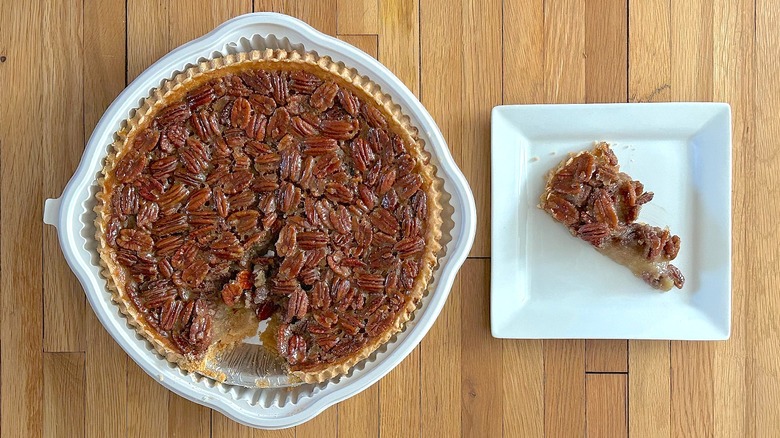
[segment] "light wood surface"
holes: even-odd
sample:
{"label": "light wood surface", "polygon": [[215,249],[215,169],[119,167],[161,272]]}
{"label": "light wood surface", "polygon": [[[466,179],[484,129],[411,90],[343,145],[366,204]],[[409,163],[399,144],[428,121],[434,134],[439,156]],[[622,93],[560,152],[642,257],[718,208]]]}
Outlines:
{"label": "light wood surface", "polygon": [[[532,437],[779,436],[780,406],[780,266],[778,215],[780,112],[780,3],[769,0],[201,0],[0,1],[0,389],[0,437],[310,437],[419,436]],[[359,47],[385,64],[418,96],[439,125],[476,198],[479,224],[476,241],[438,321],[417,349],[396,370],[361,394],[332,408],[305,425],[282,431],[255,431],[168,392],[140,370],[108,336],[85,301],[82,290],[61,256],[55,230],[41,223],[43,199],[58,196],[77,165],[86,140],[106,107],[130,80],[171,49],[205,33],[232,16],[262,10],[287,13]],[[498,104],[537,103],[689,101],[730,102],[733,121],[733,331],[728,342],[606,341],[521,341],[492,339],[489,329],[490,216],[490,109]]]}

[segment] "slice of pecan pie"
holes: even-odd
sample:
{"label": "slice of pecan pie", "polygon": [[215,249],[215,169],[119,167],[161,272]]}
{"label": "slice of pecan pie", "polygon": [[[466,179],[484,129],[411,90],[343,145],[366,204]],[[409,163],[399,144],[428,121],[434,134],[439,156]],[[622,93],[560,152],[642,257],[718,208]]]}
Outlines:
{"label": "slice of pecan pie", "polygon": [[636,222],[642,205],[652,200],[653,193],[644,191],[643,184],[620,171],[617,158],[607,143],[602,142],[595,145],[593,151],[583,151],[563,161],[548,174],[546,187],[541,197],[540,207],[546,211],[557,221],[565,225],[573,235],[589,243],[598,251],[630,269],[633,273],[655,288],[667,291],[673,287],[682,288],[685,280],[679,269],[670,263],[677,255],[680,248],[680,238],[676,235],[671,235],[668,229],[663,229],[643,223]]}
{"label": "slice of pecan pie", "polygon": [[285,361],[289,374],[307,382],[318,382],[346,372],[397,333],[413,313],[428,284],[438,257],[441,220],[438,187],[429,158],[409,121],[375,84],[325,57],[304,53],[268,50],[227,56],[193,67],[157,89],[129,121],[106,160],[96,209],[99,249],[110,289],[129,321],[165,356],[185,369],[209,374],[205,362],[258,330],[258,321],[270,321],[261,338]]}

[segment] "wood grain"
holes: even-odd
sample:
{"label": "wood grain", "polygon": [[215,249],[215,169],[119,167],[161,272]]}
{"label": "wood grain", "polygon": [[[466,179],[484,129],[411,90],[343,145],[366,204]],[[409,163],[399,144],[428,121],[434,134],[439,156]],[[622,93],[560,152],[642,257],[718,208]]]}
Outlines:
{"label": "wood grain", "polygon": [[299,426],[295,427],[296,438],[326,438],[338,436],[339,405],[329,408],[310,421]]}
{"label": "wood grain", "polygon": [[415,94],[419,97],[421,76],[420,53],[420,15],[421,11],[419,0],[379,0],[379,59],[386,66]]}
{"label": "wood grain", "polygon": [[501,416],[494,413],[503,412],[502,388],[504,380],[501,341],[492,337],[490,333],[489,312],[490,280],[490,262],[484,259],[467,259],[461,270],[460,293],[470,297],[470,305],[461,307],[461,419],[463,436],[478,437],[488,437],[501,436],[503,429],[503,422]]}
{"label": "wood grain", "polygon": [[628,402],[629,434],[634,437],[656,436],[661,437],[667,437],[671,435],[670,417],[670,400],[671,396],[670,385],[670,346],[668,341],[629,341]]}
{"label": "wood grain", "polygon": [[211,438],[254,438],[255,429],[238,423],[228,418],[219,412],[212,409],[211,414]]}
{"label": "wood grain", "polygon": [[379,0],[337,0],[337,30],[339,34],[377,34],[379,26]]}
{"label": "wood grain", "polygon": [[755,57],[756,78],[762,82],[756,85],[755,99],[755,148],[748,154],[753,163],[748,179],[748,215],[758,215],[764,219],[752,227],[748,246],[753,250],[747,271],[749,275],[746,289],[751,291],[751,308],[746,317],[750,328],[752,360],[751,364],[752,394],[753,400],[751,404],[756,436],[766,436],[777,433],[780,422],[780,412],[772,407],[780,404],[780,355],[780,322],[775,314],[780,307],[780,297],[774,293],[780,283],[780,252],[777,245],[769,244],[778,234],[778,223],[774,220],[780,212],[780,205],[775,201],[780,181],[778,174],[780,159],[775,143],[780,133],[780,122],[777,117],[780,107],[777,97],[780,92],[780,39],[775,24],[780,17],[780,9],[774,1],[758,0],[756,4],[756,38]]}
{"label": "wood grain", "polygon": [[627,376],[623,374],[589,374],[586,378],[586,437],[608,438],[627,437],[628,435],[626,402],[627,398]]}
{"label": "wood grain", "polygon": [[127,368],[128,359],[121,348],[105,330],[91,310],[86,315],[86,320],[85,385],[85,412],[89,413],[85,428],[85,436],[95,438],[127,436],[128,425],[127,410],[128,403]]}
{"label": "wood grain", "polygon": [[[0,66],[0,82],[13,85],[0,87],[0,165],[0,222],[3,228],[0,243],[0,365],[0,420],[0,437],[10,437],[41,434],[42,414],[41,406],[43,369],[42,352],[43,347],[41,251],[43,241],[41,224],[43,195],[41,163],[45,149],[54,149],[52,115],[45,100],[58,96],[56,80],[46,78],[43,71],[56,68],[55,61],[45,55],[53,55],[54,48],[45,48],[35,34],[41,25],[46,30],[57,31],[57,23],[53,21],[53,12],[47,4],[4,2],[0,6],[0,42],[5,60]],[[29,59],[29,53],[40,53],[45,56]]]}
{"label": "wood grain", "polygon": [[[125,2],[120,0],[85,2],[83,31],[84,41],[90,41],[89,62],[83,62],[83,77],[85,89],[91,91],[84,96],[84,133],[90,133],[109,104],[125,86],[126,32],[126,17]],[[111,436],[125,436],[127,428],[127,388],[120,383],[126,382],[127,356],[100,324],[90,307],[86,307],[84,316],[85,382],[85,412],[89,414],[85,423],[85,436],[96,438]],[[93,414],[100,411],[100,415]]]}
{"label": "wood grain", "polygon": [[[755,422],[745,414],[753,411],[755,400],[749,396],[750,378],[750,367],[748,363],[750,333],[747,318],[752,301],[747,287],[749,263],[753,255],[748,246],[748,227],[735,226],[747,222],[747,184],[735,184],[733,189],[732,210],[733,219],[732,236],[732,331],[730,341],[716,343],[713,367],[714,397],[713,411],[714,421],[714,437],[755,436]],[[713,100],[730,102],[732,111],[733,181],[747,181],[747,175],[752,175],[753,158],[751,151],[755,143],[754,92],[756,80],[755,75],[755,3],[749,0],[718,0],[713,6]]]}
{"label": "wood grain", "polygon": [[168,438],[209,438],[211,435],[211,410],[203,406],[199,405],[170,392],[168,399]]}
{"label": "wood grain", "polygon": [[[49,7],[49,16],[53,18],[51,31],[61,35],[47,48],[51,57],[51,70],[47,82],[52,88],[46,91],[58,97],[47,105],[51,126],[56,132],[47,132],[51,146],[58,152],[43,155],[43,167],[48,170],[43,173],[43,195],[47,198],[57,198],[75,170],[83,150],[84,142],[83,109],[84,89],[82,63],[84,56],[82,41],[83,23],[83,7],[81,3],[52,2]],[[50,262],[43,264],[43,293],[44,341],[44,351],[83,351],[85,297],[80,286],[62,256],[55,227],[44,227],[43,253],[55,255]]]}
{"label": "wood grain", "polygon": [[[498,0],[468,0],[463,2],[463,43],[465,47],[481,47],[480,56],[465,56],[462,61],[463,89],[462,102],[460,106],[463,116],[462,123],[471,129],[463,129],[460,142],[462,146],[455,158],[467,179],[474,195],[477,212],[477,222],[480,223],[470,255],[476,257],[489,257],[490,251],[490,111],[493,107],[502,103],[502,64],[496,61],[502,57],[501,40],[502,42],[501,19],[502,2]],[[491,62],[484,60],[497,60]]]}
{"label": "wood grain", "polygon": [[84,386],[84,372],[85,358],[83,353],[70,353],[44,353],[43,364],[44,386],[43,395],[43,435],[47,437],[77,437],[84,436],[85,419]]}
{"label": "wood grain", "polygon": [[585,344],[585,351],[586,359],[585,366],[587,372],[628,372],[628,342],[624,340],[587,340]]}
{"label": "wood grain", "polygon": [[[627,91],[628,47],[627,43],[628,31],[628,4],[626,0],[585,0],[585,20],[586,24],[585,35],[585,100],[589,103],[602,103],[623,102],[627,101]],[[622,356],[625,357],[625,347]]]}
{"label": "wood grain", "polygon": [[[503,50],[503,82],[502,99],[504,104],[515,104],[522,103],[531,104],[544,102],[544,0],[524,0],[516,3],[516,7],[504,7],[502,32]],[[539,340],[504,340],[502,352],[502,370],[504,378],[503,394],[503,436],[544,437],[544,342]]]}
{"label": "wood grain", "polygon": [[362,50],[371,56],[378,59],[378,37],[375,35],[339,35],[338,38]]}
{"label": "wood grain", "polygon": [[629,102],[637,102],[669,101],[670,96],[671,81],[670,20],[670,9],[669,0],[629,0],[629,35],[628,42],[629,52],[628,79]]}
{"label": "wood grain", "polygon": [[169,436],[169,398],[176,396],[148,375],[127,356],[126,386],[127,390],[127,436],[132,438],[165,437]]}
{"label": "wood grain", "polygon": [[253,438],[294,438],[296,437],[294,428],[286,428],[288,429],[275,430],[271,430],[253,429]]}

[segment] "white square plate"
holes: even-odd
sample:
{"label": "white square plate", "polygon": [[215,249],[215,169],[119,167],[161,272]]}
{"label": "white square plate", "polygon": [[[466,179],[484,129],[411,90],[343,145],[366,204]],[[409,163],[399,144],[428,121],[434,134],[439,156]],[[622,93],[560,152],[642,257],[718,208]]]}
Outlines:
{"label": "white square plate", "polygon": [[[497,106],[492,111],[492,208],[491,326],[493,336],[501,338],[575,338],[721,340],[729,338],[731,303],[731,107],[720,103],[652,103],[642,104],[540,105]],[[665,227],[681,237],[682,245],[675,263],[687,278],[684,288],[663,293],[651,288],[625,268],[600,255],[537,207],[544,184],[544,175],[569,154],[592,147],[594,140],[610,142],[623,171],[645,184],[645,190],[655,192],[655,198],[643,207],[638,221]]]}

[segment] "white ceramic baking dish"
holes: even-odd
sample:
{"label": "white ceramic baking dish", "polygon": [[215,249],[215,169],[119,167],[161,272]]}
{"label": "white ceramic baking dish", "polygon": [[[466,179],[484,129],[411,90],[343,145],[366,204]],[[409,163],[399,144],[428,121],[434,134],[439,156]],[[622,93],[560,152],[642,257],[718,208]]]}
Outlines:
{"label": "white ceramic baking dish", "polygon": [[[434,322],[445,303],[457,271],[462,264],[473,242],[476,226],[474,199],[467,182],[455,163],[440,131],[428,112],[404,84],[385,67],[367,54],[348,44],[319,32],[303,22],[285,15],[270,13],[252,13],[227,21],[208,34],[181,46],[160,59],[135,79],[111,104],[97,125],[87,145],[78,168],[60,198],[46,200],[43,222],[56,227],[64,256],[85,290],[86,296],[97,316],[108,332],[143,370],[170,390],[188,399],[217,410],[237,421],[255,427],[271,429],[290,427],[309,420],[328,407],[360,392],[376,382],[404,359],[422,339]],[[185,372],[158,355],[145,339],[136,334],[112,302],[104,280],[100,274],[96,249],[93,207],[97,176],[109,146],[114,140],[115,133],[145,97],[164,80],[202,60],[234,53],[269,47],[313,51],[351,67],[381,86],[412,120],[432,157],[431,161],[438,169],[437,176],[443,180],[445,209],[444,248],[428,292],[418,310],[403,331],[346,375],[318,385],[302,385],[290,388],[253,388],[219,383],[199,375]]]}

